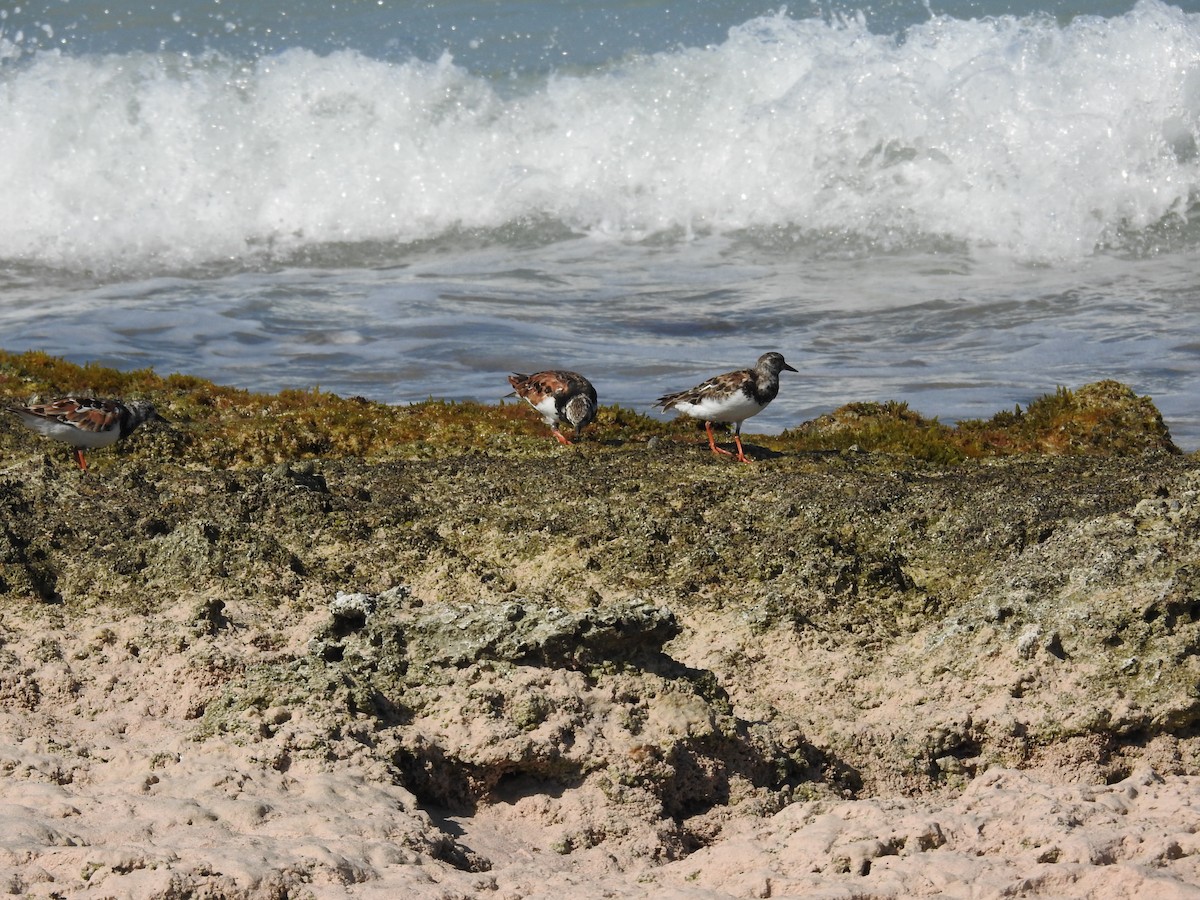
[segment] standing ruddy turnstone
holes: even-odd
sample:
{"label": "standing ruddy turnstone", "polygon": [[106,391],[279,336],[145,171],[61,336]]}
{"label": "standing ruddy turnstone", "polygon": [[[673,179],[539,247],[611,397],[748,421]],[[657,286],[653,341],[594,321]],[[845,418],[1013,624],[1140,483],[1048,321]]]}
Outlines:
{"label": "standing ruddy turnstone", "polygon": [[87,466],[83,450],[106,447],[126,437],[142,424],[154,420],[169,424],[168,420],[159,415],[152,404],[144,401],[123,402],[110,399],[78,398],[60,398],[45,404],[26,406],[9,406],[5,408],[17,415],[24,425],[48,437],[71,445],[80,470],[86,471]]}
{"label": "standing ruddy turnstone", "polygon": [[573,442],[560,432],[559,423],[566,423],[574,427],[574,439],[579,440],[580,430],[595,419],[597,411],[597,394],[592,384],[584,377],[576,372],[561,370],[549,370],[535,373],[531,375],[513,374],[507,378],[514,391],[506,396],[520,396],[542,415],[546,423],[551,426],[554,437],[562,444],[568,445]]}
{"label": "standing ruddy turnstone", "polygon": [[716,376],[690,389],[661,397],[652,405],[660,407],[665,411],[675,409],[689,416],[704,420],[710,446],[714,454],[735,455],[716,445],[712,428],[712,422],[732,423],[734,440],[737,447],[736,458],[742,462],[751,462],[745,455],[740,438],[740,430],[744,420],[762,411],[777,395],[779,388],[779,373],[784,370],[796,372],[778,352],[768,352],[759,358],[754,368],[735,371]]}

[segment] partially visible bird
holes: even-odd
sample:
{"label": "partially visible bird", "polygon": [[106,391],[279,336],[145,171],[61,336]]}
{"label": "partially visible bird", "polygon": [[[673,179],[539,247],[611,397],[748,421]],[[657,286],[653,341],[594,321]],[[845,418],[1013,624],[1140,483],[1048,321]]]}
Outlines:
{"label": "partially visible bird", "polygon": [[712,453],[733,456],[731,452],[716,445],[712,427],[713,422],[732,423],[738,462],[751,462],[745,455],[740,438],[741,427],[744,420],[760,412],[778,395],[780,371],[796,372],[779,352],[768,352],[759,357],[754,368],[729,372],[713,377],[690,389],[662,396],[653,404],[665,411],[675,409],[689,416],[704,420]]}
{"label": "partially visible bird", "polygon": [[9,411],[17,415],[23,424],[49,438],[69,444],[74,448],[74,456],[81,470],[86,471],[87,466],[83,450],[106,447],[126,437],[141,425],[152,420],[171,424],[159,414],[151,403],[143,401],[124,402],[111,399],[80,398],[68,397],[37,405],[27,406],[5,406]]}
{"label": "partially visible bird", "polygon": [[561,370],[547,370],[528,375],[514,374],[509,376],[508,381],[514,389],[508,396],[518,396],[523,399],[542,415],[546,423],[551,426],[553,435],[561,444],[568,445],[572,443],[559,429],[560,422],[573,426],[575,440],[579,439],[581,429],[593,421],[597,413],[598,403],[596,390],[586,378],[576,372]]}

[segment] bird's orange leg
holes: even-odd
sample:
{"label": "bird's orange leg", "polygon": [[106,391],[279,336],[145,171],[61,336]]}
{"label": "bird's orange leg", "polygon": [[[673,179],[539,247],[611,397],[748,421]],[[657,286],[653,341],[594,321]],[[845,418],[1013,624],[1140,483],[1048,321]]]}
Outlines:
{"label": "bird's orange leg", "polygon": [[552,429],[553,436],[562,444],[568,446],[572,445],[572,441],[565,436],[556,427]]}
{"label": "bird's orange leg", "polygon": [[87,472],[87,463],[82,448],[74,448],[74,455],[81,471]]}
{"label": "bird's orange leg", "polygon": [[745,456],[739,433],[735,433],[734,438],[738,452],[736,457],[739,462],[746,463],[752,463],[753,460]]}
{"label": "bird's orange leg", "polygon": [[714,454],[732,456],[733,454],[729,451],[719,447],[716,444],[711,422],[706,421],[705,425],[710,445],[710,447]]}

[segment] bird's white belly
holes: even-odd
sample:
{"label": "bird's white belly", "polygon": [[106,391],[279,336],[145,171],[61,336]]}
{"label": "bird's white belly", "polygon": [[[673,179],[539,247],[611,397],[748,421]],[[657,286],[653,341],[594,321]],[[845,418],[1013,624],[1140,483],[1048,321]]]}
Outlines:
{"label": "bird's white belly", "polygon": [[750,398],[740,391],[732,395],[722,398],[705,398],[697,402],[676,402],[675,408],[690,416],[708,421],[725,422],[739,422],[760,412],[762,408]]}
{"label": "bird's white belly", "polygon": [[50,438],[67,443],[73,446],[86,449],[94,449],[106,447],[114,443],[119,437],[119,432],[116,428],[106,431],[86,431],[67,424],[37,416],[21,414],[22,420],[32,429]]}
{"label": "bird's white belly", "polygon": [[555,400],[552,394],[544,397],[536,403],[530,402],[530,405],[540,413],[544,417],[546,424],[552,425],[556,424],[558,418]]}

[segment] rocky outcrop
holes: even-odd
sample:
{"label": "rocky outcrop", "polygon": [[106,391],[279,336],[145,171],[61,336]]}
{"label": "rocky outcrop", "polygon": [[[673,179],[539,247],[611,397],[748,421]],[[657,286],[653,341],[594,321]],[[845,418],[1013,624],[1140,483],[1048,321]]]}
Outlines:
{"label": "rocky outcrop", "polygon": [[[216,472],[174,463],[124,462],[82,477],[51,460],[10,465],[0,476],[0,711],[17,747],[39,742],[36,777],[69,785],[97,760],[131,752],[134,718],[163,729],[138,781],[146,795],[202,777],[185,766],[189,753],[216,746],[261,780],[355,771],[428,817],[398,825],[408,854],[478,876],[502,861],[445,824],[505,813],[538,827],[563,859],[605,858],[630,871],[689,858],[768,815],[782,840],[793,840],[839,803],[892,799],[913,814],[904,846],[934,851],[948,840],[913,811],[930,797],[969,797],[1016,769],[1079,784],[1200,776],[1196,726],[1200,718],[1200,467],[1185,455],[1015,457],[943,466],[863,451],[774,453],[752,467],[729,464],[697,445],[585,443],[530,458],[472,452],[425,460],[334,460]],[[821,857],[820,870],[850,876],[903,849],[884,840],[873,850],[836,838],[847,863]],[[103,752],[67,750],[71,731],[99,721],[109,730]],[[27,863],[7,860],[11,884],[31,885]],[[47,860],[46,846],[26,834],[27,860]],[[788,864],[773,875],[801,886],[808,876]],[[965,807],[942,830],[968,827]]]}

